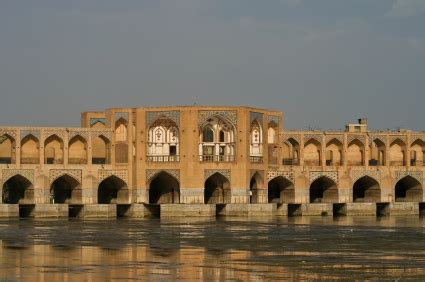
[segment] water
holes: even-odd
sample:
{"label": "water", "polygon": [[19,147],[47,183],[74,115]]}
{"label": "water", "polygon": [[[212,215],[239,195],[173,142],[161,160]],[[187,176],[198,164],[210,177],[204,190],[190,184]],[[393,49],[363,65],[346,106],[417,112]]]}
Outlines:
{"label": "water", "polygon": [[225,280],[242,281],[273,280],[323,280],[342,279],[425,280],[425,218],[412,217],[343,217],[339,218],[325,217],[305,217],[258,219],[194,220],[190,219],[150,220],[112,220],[92,221],[70,220],[0,220],[0,281],[30,280],[35,281],[43,280],[50,281],[119,280]]}

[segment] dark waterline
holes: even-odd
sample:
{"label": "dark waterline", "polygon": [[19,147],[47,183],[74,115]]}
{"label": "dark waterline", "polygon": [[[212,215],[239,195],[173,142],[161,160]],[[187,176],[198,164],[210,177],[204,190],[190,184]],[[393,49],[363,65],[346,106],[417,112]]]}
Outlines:
{"label": "dark waterline", "polygon": [[383,279],[387,280],[408,279],[425,280],[425,218],[412,216],[408,217],[339,217],[305,217],[254,219],[213,219],[209,220],[177,219],[80,221],[76,220],[0,220],[0,280],[25,280],[72,281],[121,279],[144,280],[224,280],[245,281],[254,280],[355,279]]}

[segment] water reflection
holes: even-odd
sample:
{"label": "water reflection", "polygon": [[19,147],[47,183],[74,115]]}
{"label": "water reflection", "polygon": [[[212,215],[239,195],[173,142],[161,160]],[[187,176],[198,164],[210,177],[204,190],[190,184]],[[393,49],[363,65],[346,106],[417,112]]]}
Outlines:
{"label": "water reflection", "polygon": [[423,217],[352,218],[312,217],[295,217],[291,218],[204,220],[143,220],[91,221],[65,220],[43,221],[38,220],[0,221],[0,280],[101,280],[112,279],[157,280],[181,279],[188,280],[220,280],[253,281],[267,279],[272,280],[337,279],[383,279],[412,278],[419,279],[425,277],[425,226]]}

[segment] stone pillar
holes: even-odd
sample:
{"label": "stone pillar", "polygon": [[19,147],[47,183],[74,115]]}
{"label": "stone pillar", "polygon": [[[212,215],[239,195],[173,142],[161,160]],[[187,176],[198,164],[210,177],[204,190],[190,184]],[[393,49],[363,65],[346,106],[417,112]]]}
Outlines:
{"label": "stone pillar", "polygon": [[309,187],[302,187],[298,188],[295,188],[295,202],[299,204],[305,204],[310,202],[309,191]]}
{"label": "stone pillar", "polygon": [[180,188],[180,203],[183,204],[203,204],[204,202],[204,188]]}
{"label": "stone pillar", "polygon": [[369,139],[367,135],[365,137],[365,150],[364,155],[365,153],[364,160],[365,163],[364,164],[366,170],[368,169],[369,165],[370,156],[370,152]]}
{"label": "stone pillar", "polygon": [[17,131],[17,136],[15,142],[15,162],[18,167],[21,163],[21,133],[19,128]]}
{"label": "stone pillar", "polygon": [[304,166],[304,134],[301,134],[300,139],[299,157],[299,166]]}
{"label": "stone pillar", "polygon": [[411,164],[411,149],[410,144],[411,140],[410,135],[407,135],[406,138],[406,145],[405,160],[405,164],[408,169],[410,168]]}
{"label": "stone pillar", "polygon": [[64,166],[67,166],[69,162],[69,149],[68,151],[69,143],[69,133],[67,130],[67,134],[65,136],[64,141],[63,139],[64,145],[64,150],[63,154],[64,152],[63,160]]}
{"label": "stone pillar", "polygon": [[343,165],[345,169],[347,166],[347,146],[348,148],[347,139],[347,134],[344,134],[343,141]]}
{"label": "stone pillar", "polygon": [[92,148],[93,146],[92,137],[90,133],[89,136],[89,137],[87,141],[88,145],[87,143],[87,163],[88,165],[92,165],[92,160],[93,152]]}

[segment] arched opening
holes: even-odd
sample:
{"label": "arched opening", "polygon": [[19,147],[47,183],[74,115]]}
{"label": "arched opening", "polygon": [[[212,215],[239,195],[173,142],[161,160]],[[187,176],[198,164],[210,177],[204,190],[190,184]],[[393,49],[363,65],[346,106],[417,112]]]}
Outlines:
{"label": "arched opening", "polygon": [[15,162],[15,140],[10,136],[6,134],[2,135],[4,136],[0,136],[0,164],[14,164]]}
{"label": "arched opening", "polygon": [[379,184],[376,180],[368,176],[364,176],[356,181],[354,184],[353,189],[353,202],[358,203],[377,203],[381,201],[381,192]]}
{"label": "arched opening", "polygon": [[249,202],[253,204],[261,203],[259,198],[260,196],[260,191],[258,191],[263,189],[263,179],[259,173],[257,172],[255,172],[250,181],[250,189]]}
{"label": "arched opening", "polygon": [[310,139],[309,141],[305,143],[304,150],[304,164],[307,166],[320,166],[321,164],[321,145],[318,141],[314,139]]}
{"label": "arched opening", "polygon": [[34,203],[34,189],[32,184],[29,180],[24,177],[20,175],[16,175],[4,182],[2,194],[2,199],[3,203],[8,204],[30,204]]}
{"label": "arched opening", "polygon": [[329,178],[325,176],[322,176],[314,181],[311,185],[310,188],[310,203],[334,203],[338,202],[338,191],[337,186],[335,182]]}
{"label": "arched opening", "polygon": [[342,155],[343,147],[342,143],[338,140],[337,139],[333,139],[327,143],[326,148],[326,165],[329,166],[338,166],[342,165],[343,160]]}
{"label": "arched opening", "polygon": [[294,185],[291,181],[281,176],[279,176],[269,181],[268,188],[268,202],[271,203],[294,203],[295,201],[295,192]]}
{"label": "arched opening", "polygon": [[128,203],[128,188],[126,183],[121,179],[115,176],[110,176],[105,179],[99,184],[98,191],[98,204],[117,204],[124,203],[122,204]]}
{"label": "arched opening", "polygon": [[424,164],[425,143],[423,140],[419,139],[418,139],[412,143],[411,148],[410,147],[411,153],[410,162],[411,166],[423,166]]}
{"label": "arched opening", "polygon": [[110,152],[111,148],[109,140],[105,137],[101,135],[92,139],[92,163],[95,164],[109,164],[110,162]]}
{"label": "arched opening", "polygon": [[45,152],[44,157],[44,163],[47,164],[63,164],[64,156],[64,145],[63,140],[56,135],[52,135],[45,140],[44,148]]}
{"label": "arched opening", "polygon": [[123,118],[121,118],[117,120],[115,124],[115,141],[118,142],[127,142],[128,135],[127,132],[127,121]]}
{"label": "arched opening", "polygon": [[180,185],[177,179],[169,174],[162,171],[150,182],[149,189],[149,204],[171,204],[180,202]]}
{"label": "arched opening", "polygon": [[370,149],[370,156],[369,165],[372,166],[384,166],[386,161],[385,158],[385,154],[386,150],[385,145],[381,140],[377,139],[376,139],[371,142]]}
{"label": "arched opening", "polygon": [[215,116],[207,120],[200,128],[200,139],[199,150],[200,160],[203,161],[230,162],[234,161],[235,145],[235,131],[233,125],[229,122],[219,116]]}
{"label": "arched opening", "polygon": [[85,139],[79,135],[77,135],[72,138],[69,142],[68,153],[69,151],[68,159],[68,163],[71,164],[87,164],[87,143]]}
{"label": "arched opening", "polygon": [[205,204],[217,204],[230,203],[230,183],[226,177],[219,173],[216,173],[211,176],[205,181],[204,190],[204,200]]}
{"label": "arched opening", "polygon": [[390,148],[390,165],[393,166],[405,166],[406,164],[406,146],[404,142],[399,139],[396,139],[395,141],[391,143]]}
{"label": "arched opening", "polygon": [[30,134],[23,139],[22,138],[21,147],[21,163],[24,164],[39,164],[40,162],[39,140],[34,136]]}
{"label": "arched opening", "polygon": [[258,120],[254,120],[251,124],[250,133],[250,151],[251,161],[258,162],[262,162],[263,150],[263,143],[262,128]]}
{"label": "arched opening", "polygon": [[347,158],[346,156],[348,166],[363,166],[364,164],[364,146],[362,142],[357,139],[355,139],[349,143],[347,150]]}
{"label": "arched opening", "polygon": [[51,185],[50,190],[52,199],[54,204],[81,204],[82,197],[82,193],[81,184],[75,179],[69,175],[65,174],[55,180]]}
{"label": "arched opening", "polygon": [[278,140],[277,139],[278,129],[278,124],[274,121],[270,121],[268,125],[268,144],[276,144]]}
{"label": "arched opening", "polygon": [[410,176],[406,176],[400,180],[396,183],[395,190],[395,201],[398,202],[422,202],[423,200],[423,191],[421,183],[416,179]]}
{"label": "arched opening", "polygon": [[148,136],[148,160],[155,162],[167,162],[178,161],[179,149],[179,131],[177,126],[175,122],[169,119],[164,117],[157,120],[150,126]]}
{"label": "arched opening", "polygon": [[291,138],[290,138],[282,144],[283,165],[299,165],[299,156],[300,148],[299,144],[295,139]]}

